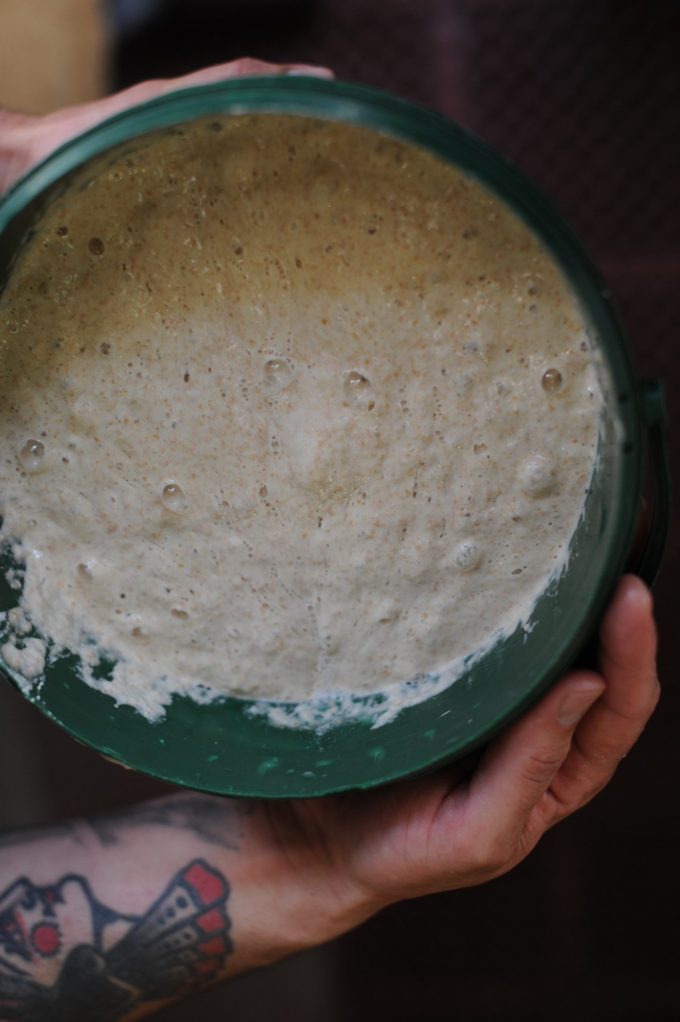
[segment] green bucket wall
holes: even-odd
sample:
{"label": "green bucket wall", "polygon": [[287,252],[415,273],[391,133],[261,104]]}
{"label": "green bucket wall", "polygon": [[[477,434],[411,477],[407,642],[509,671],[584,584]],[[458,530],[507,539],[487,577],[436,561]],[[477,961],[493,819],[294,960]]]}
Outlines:
{"label": "green bucket wall", "polygon": [[[276,77],[238,79],[174,93],[124,112],[63,146],[17,184],[0,204],[0,283],[6,278],[17,252],[46,203],[68,182],[69,175],[98,154],[146,134],[206,116],[250,113],[299,114],[366,126],[428,149],[475,177],[515,209],[560,264],[582,306],[584,316],[607,365],[610,383],[598,466],[566,573],[539,600],[529,634],[521,628],[475,663],[464,676],[439,695],[403,711],[389,724],[372,729],[369,718],[324,732],[278,728],[248,714],[250,702],[232,699],[204,707],[176,697],[161,723],[151,724],[130,707],[116,707],[110,697],[85,685],[77,676],[74,656],[64,656],[48,666],[44,680],[30,689],[5,665],[4,670],[36,706],[80,740],[124,764],[179,784],[223,794],[269,797],[308,797],[354,788],[366,788],[435,767],[479,747],[538,698],[574,660],[593,633],[628,558],[640,507],[646,458],[650,457],[655,471],[656,495],[651,531],[637,570],[651,582],[661,560],[669,516],[668,475],[663,430],[663,399],[658,385],[639,386],[634,379],[628,348],[604,286],[577,239],[548,202],[515,168],[477,139],[439,115],[368,88],[317,79]],[[4,581],[5,561],[0,586],[0,610],[16,605],[18,594]]]}

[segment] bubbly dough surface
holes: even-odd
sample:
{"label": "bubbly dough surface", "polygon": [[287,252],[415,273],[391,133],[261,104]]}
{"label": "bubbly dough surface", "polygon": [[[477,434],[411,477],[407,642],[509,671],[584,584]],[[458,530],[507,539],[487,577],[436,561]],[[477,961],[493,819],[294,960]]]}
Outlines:
{"label": "bubbly dough surface", "polygon": [[[51,205],[18,262],[0,301],[0,489],[4,538],[27,564],[21,607],[39,635],[81,654],[85,678],[154,719],[177,692],[205,700],[224,693],[256,699],[299,700],[326,691],[371,692],[444,669],[525,620],[549,579],[562,569],[593,470],[602,402],[582,316],[561,274],[524,224],[477,183],[424,152],[366,130],[301,118],[260,115],[207,122],[162,134],[110,157]],[[112,677],[96,678],[101,658],[116,661]]]}

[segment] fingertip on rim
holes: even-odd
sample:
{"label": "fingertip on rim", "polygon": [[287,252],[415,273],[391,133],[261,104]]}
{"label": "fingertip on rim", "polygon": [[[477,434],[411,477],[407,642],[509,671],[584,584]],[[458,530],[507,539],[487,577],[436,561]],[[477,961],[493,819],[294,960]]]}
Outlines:
{"label": "fingertip on rim", "polygon": [[283,69],[282,74],[289,77],[316,77],[331,80],[335,78],[334,72],[328,68],[317,66],[296,65],[290,68]]}
{"label": "fingertip on rim", "polygon": [[651,591],[644,581],[636,575],[632,574],[626,574],[620,579],[619,587],[618,598],[629,604],[636,604],[640,606],[648,606],[651,612],[653,605],[653,596]]}

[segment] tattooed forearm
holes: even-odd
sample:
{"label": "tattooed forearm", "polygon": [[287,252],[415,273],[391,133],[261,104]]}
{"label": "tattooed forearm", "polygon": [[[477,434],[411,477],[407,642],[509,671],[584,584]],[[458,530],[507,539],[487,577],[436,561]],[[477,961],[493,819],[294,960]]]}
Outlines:
{"label": "tattooed forearm", "polygon": [[24,876],[0,893],[0,1019],[27,1022],[116,1022],[143,1004],[179,996],[220,974],[233,947],[228,934],[231,925],[227,910],[229,886],[221,872],[203,859],[194,859],[178,872],[141,916],[125,915],[99,901],[83,875],[67,874],[49,886],[38,886]]}
{"label": "tattooed forearm", "polygon": [[196,794],[182,794],[134,806],[90,820],[89,824],[102,844],[109,846],[118,843],[122,831],[127,828],[151,825],[157,825],[189,830],[210,844],[217,845],[234,850],[239,848],[242,840],[244,818],[253,812],[252,803],[245,801],[235,801]]}

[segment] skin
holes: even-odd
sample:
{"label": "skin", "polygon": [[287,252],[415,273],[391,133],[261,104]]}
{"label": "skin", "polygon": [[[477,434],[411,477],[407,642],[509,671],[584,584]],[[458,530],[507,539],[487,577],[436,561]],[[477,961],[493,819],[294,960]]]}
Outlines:
{"label": "skin", "polygon": [[214,66],[176,78],[145,81],[120,92],[93,102],[63,108],[43,116],[36,116],[0,109],[0,194],[8,189],[28,170],[69,139],[127,108],[176,90],[242,76],[293,74],[332,78],[334,73],[325,68],[301,64],[277,65],[249,58],[242,58],[231,62]]}
{"label": "skin", "polygon": [[[193,989],[182,981],[168,991],[153,970],[144,982],[121,984],[114,956],[93,938],[92,920],[108,918],[101,905],[119,915],[117,923],[106,922],[110,934],[153,916],[154,902],[196,862],[225,881],[218,905],[223,919],[223,951],[207,980],[212,982],[331,939],[395,901],[479,884],[500,876],[525,859],[547,830],[589,802],[607,784],[640,735],[657,704],[656,637],[651,595],[639,578],[624,576],[600,628],[600,670],[568,673],[540,702],[492,743],[474,769],[464,763],[367,793],[357,792],[316,800],[248,803],[189,793],[136,806],[109,817],[8,834],[0,843],[0,1017],[41,1020],[90,1018],[137,1019]],[[299,71],[330,76],[325,69],[281,68],[246,59],[170,81],[144,83],[110,98],[39,118],[0,112],[0,180],[5,188],[62,141],[124,107],[175,88],[237,75]],[[99,955],[101,981],[108,992],[66,984],[67,966],[42,950],[17,951],[1,924],[15,919],[6,908],[21,877],[37,888],[64,881],[61,891],[78,891],[60,910],[62,952],[81,943]],[[17,994],[11,984],[17,970],[35,980],[37,992]],[[126,996],[105,1010],[111,989]]]}
{"label": "skin", "polygon": [[406,897],[475,885],[502,875],[523,860],[548,829],[586,804],[606,785],[643,730],[660,696],[655,664],[656,636],[650,593],[638,578],[625,576],[600,629],[601,673],[579,671],[566,675],[540,703],[490,745],[472,775],[456,765],[428,778],[405,781],[380,791],[264,807],[287,848],[292,846],[297,831],[302,855],[310,832],[317,833],[315,859],[320,845],[327,849],[328,869],[337,876],[349,876],[377,907]]}

